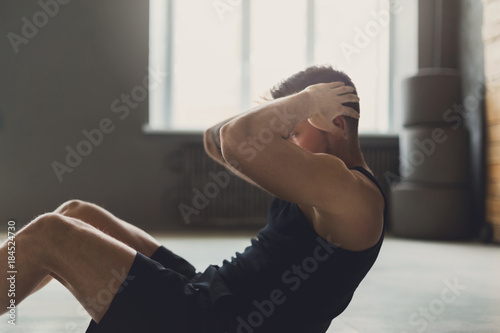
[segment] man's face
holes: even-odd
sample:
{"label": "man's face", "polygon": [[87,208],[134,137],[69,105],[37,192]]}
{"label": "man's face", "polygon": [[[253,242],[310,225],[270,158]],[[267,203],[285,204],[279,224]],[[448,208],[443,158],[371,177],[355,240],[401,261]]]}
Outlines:
{"label": "man's face", "polygon": [[327,133],[318,129],[310,124],[307,120],[305,120],[294,127],[289,136],[288,141],[291,142],[312,153],[328,153],[328,146]]}

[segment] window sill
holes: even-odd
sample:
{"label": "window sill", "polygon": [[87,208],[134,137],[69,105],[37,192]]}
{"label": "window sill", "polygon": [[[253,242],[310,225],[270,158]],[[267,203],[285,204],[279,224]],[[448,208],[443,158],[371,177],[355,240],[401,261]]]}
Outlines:
{"label": "window sill", "polygon": [[[365,147],[379,146],[382,145],[386,147],[399,147],[399,137],[398,133],[361,133],[359,136],[360,140],[360,144]],[[202,137],[204,132],[203,130],[190,129],[182,130],[176,129],[172,129],[167,127],[161,128],[153,128],[148,123],[142,126],[142,131],[145,135],[158,136],[181,137],[187,138],[191,138],[196,139]]]}
{"label": "window sill", "polygon": [[143,134],[148,135],[152,135],[181,136],[198,136],[203,135],[204,131],[203,130],[195,129],[188,129],[184,130],[174,129],[166,127],[160,128],[156,127],[152,127],[148,124],[143,124],[142,129]]}

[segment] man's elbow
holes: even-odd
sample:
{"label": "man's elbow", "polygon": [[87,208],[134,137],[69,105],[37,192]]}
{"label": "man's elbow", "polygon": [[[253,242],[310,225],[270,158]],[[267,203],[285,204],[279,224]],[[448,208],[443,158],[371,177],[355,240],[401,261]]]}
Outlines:
{"label": "man's elbow", "polygon": [[237,149],[238,136],[240,135],[241,131],[238,130],[237,125],[231,124],[226,124],[221,127],[220,132],[221,144],[221,148],[223,155],[227,154],[232,156]]}
{"label": "man's elbow", "polygon": [[208,153],[210,151],[211,143],[211,128],[210,128],[206,130],[203,135],[203,142],[205,150]]}

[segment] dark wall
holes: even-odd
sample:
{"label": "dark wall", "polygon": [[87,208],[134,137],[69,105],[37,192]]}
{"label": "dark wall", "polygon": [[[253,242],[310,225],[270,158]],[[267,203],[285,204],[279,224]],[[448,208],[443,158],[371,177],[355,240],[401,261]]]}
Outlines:
{"label": "dark wall", "polygon": [[[147,98],[125,117],[125,113],[113,113],[111,103],[123,94],[130,94],[133,88],[141,85],[148,72],[148,1],[128,0],[99,0],[73,1],[49,9],[53,15],[44,23],[44,16],[36,13],[42,10],[37,1],[29,0],[17,1],[11,0],[0,2],[0,222],[14,217],[22,225],[40,213],[50,211],[66,200],[76,198],[93,201],[147,229],[159,229],[166,225],[173,227],[183,224],[179,221],[170,221],[161,202],[171,182],[165,158],[175,146],[175,139],[144,134],[141,128],[147,121]],[[82,131],[98,128],[102,119],[109,119],[105,129],[111,133],[103,134],[102,142],[92,147],[92,151],[71,172],[63,173],[61,182],[52,167],[54,161],[66,165],[67,146],[76,149],[80,141],[85,140]],[[24,28],[27,38],[19,45],[17,54],[8,37],[11,32],[23,38],[24,17],[33,24],[34,16],[40,26],[37,32]]]}
{"label": "dark wall", "polygon": [[464,114],[463,114],[465,122],[470,134],[471,145],[472,187],[474,211],[474,223],[477,231],[484,223],[485,177],[485,135],[484,106],[485,94],[484,57],[484,48],[482,34],[483,12],[482,2],[475,0],[461,0],[460,29],[459,37],[460,39],[460,66],[462,81]]}

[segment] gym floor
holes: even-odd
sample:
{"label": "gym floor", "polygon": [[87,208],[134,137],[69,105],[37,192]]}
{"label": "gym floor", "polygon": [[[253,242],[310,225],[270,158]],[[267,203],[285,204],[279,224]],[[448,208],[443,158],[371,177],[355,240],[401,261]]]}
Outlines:
{"label": "gym floor", "polygon": [[[472,243],[433,242],[409,240],[386,237],[377,262],[356,292],[350,306],[334,320],[328,332],[347,333],[381,332],[385,333],[436,332],[467,332],[500,333],[500,246]],[[9,325],[5,315],[0,318],[0,332],[33,333],[85,332],[90,319],[70,293],[54,280],[43,289],[23,302],[17,309],[16,327]],[[156,235],[164,245],[188,260],[200,271],[210,264],[221,264],[222,260],[245,248],[253,234],[239,234],[226,235],[184,234]]]}

